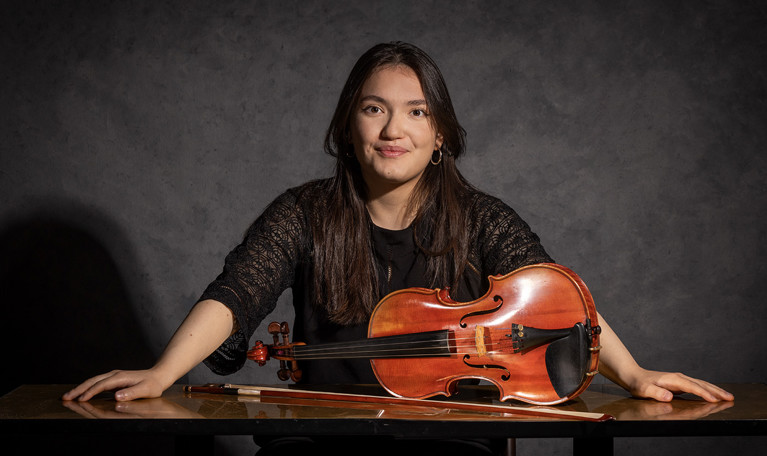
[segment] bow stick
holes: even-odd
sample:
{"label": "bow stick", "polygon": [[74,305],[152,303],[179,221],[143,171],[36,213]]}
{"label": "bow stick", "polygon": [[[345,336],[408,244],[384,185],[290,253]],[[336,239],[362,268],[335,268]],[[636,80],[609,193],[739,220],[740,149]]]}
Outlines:
{"label": "bow stick", "polygon": [[306,399],[349,402],[356,403],[405,405],[436,408],[445,408],[477,412],[510,414],[559,419],[601,422],[615,419],[611,415],[599,413],[569,411],[547,408],[546,409],[452,401],[436,401],[419,399],[327,392],[246,385],[224,384],[208,384],[200,386],[194,386],[188,385],[183,388],[185,393],[206,393],[253,396],[277,398]]}

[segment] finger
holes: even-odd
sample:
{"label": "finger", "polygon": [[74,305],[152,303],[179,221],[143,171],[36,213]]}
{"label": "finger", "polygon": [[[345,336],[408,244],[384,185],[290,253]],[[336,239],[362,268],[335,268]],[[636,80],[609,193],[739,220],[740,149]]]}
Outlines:
{"label": "finger", "polygon": [[94,384],[112,373],[108,373],[106,374],[102,374],[91,378],[85,381],[78,385],[74,388],[62,395],[62,400],[74,400]]}
{"label": "finger", "polygon": [[97,382],[81,394],[77,399],[79,401],[85,401],[89,400],[95,395],[105,391],[117,390],[125,387],[132,386],[136,382],[129,373],[119,371]]}
{"label": "finger", "polygon": [[704,381],[695,379],[700,383],[702,387],[706,388],[709,392],[717,398],[721,400],[730,401],[734,400],[734,395],[722,388],[714,384]]}
{"label": "finger", "polygon": [[709,402],[718,402],[722,400],[734,400],[733,395],[717,386],[702,380],[689,377],[683,374],[676,374],[669,376],[664,376],[659,383],[660,386],[676,392],[684,392],[696,395]]}
{"label": "finger", "polygon": [[661,402],[670,402],[673,398],[673,393],[667,389],[662,387],[655,384],[651,384],[646,386],[640,394],[641,397],[651,398]]}
{"label": "finger", "polygon": [[118,401],[128,401],[141,398],[153,398],[160,397],[163,391],[162,387],[149,377],[144,377],[138,382],[133,383],[126,388],[120,390],[115,393],[115,399]]}
{"label": "finger", "polygon": [[154,397],[148,392],[146,387],[143,382],[136,385],[116,391],[115,396],[115,400],[121,402],[126,401],[130,401],[139,398]]}
{"label": "finger", "polygon": [[118,371],[112,371],[107,373],[106,373],[95,376],[85,381],[71,390],[65,393],[62,397],[63,400],[74,400],[80,396],[89,389],[95,384],[111,376],[115,375]]}
{"label": "finger", "polygon": [[693,382],[697,385],[697,389],[701,393],[695,392],[693,393],[696,394],[710,402],[718,402],[723,400],[728,401],[734,400],[734,396],[727,391],[715,385],[704,381],[693,379]]}

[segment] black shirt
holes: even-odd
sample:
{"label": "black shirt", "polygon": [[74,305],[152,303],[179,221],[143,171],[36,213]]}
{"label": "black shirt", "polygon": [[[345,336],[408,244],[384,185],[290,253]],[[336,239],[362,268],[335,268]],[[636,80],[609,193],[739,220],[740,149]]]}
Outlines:
{"label": "black shirt", "polygon": [[[199,300],[214,299],[227,305],[237,318],[240,329],[204,362],[211,370],[222,375],[230,374],[242,367],[251,336],[264,318],[273,310],[280,295],[287,288],[292,288],[295,317],[292,339],[310,344],[359,340],[367,336],[367,325],[342,326],[330,321],[326,313],[312,304],[311,276],[312,266],[311,223],[320,217],[327,201],[323,183],[319,180],[288,191],[276,199],[250,227],[243,241],[227,256],[223,272],[207,288]],[[472,194],[467,208],[469,212],[469,263],[452,297],[461,303],[482,297],[487,288],[489,275],[505,274],[526,265],[552,261],[529,226],[510,208],[498,199],[477,191]],[[378,267],[379,297],[400,289],[410,287],[431,287],[425,275],[425,256],[416,246],[412,227],[398,231],[385,230],[371,224],[371,242]],[[302,361],[303,382],[321,384],[346,383],[377,383],[367,359]],[[443,289],[448,284],[436,284]]]}

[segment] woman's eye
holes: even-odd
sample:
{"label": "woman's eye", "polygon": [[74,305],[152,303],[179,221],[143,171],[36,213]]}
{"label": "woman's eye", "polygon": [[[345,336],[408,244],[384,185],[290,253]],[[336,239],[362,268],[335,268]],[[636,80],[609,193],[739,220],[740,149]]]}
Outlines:
{"label": "woman's eye", "polygon": [[382,110],[377,106],[369,106],[365,108],[364,107],[363,111],[373,114],[377,114],[382,112]]}
{"label": "woman's eye", "polygon": [[425,110],[421,109],[416,109],[412,111],[412,114],[417,117],[423,117],[427,116],[427,112]]}

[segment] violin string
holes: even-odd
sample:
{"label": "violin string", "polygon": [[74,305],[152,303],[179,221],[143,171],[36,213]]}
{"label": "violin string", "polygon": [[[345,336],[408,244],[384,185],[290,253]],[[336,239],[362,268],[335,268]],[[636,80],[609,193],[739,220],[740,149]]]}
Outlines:
{"label": "violin string", "polygon": [[[410,340],[399,340],[395,339],[407,336],[417,336],[429,333],[413,333],[411,334],[401,334],[364,339],[352,341],[324,343],[320,345],[300,345],[306,349],[315,349],[320,350],[332,348],[344,348],[363,346],[375,346],[389,344],[393,345],[402,344],[416,343],[428,341],[441,342],[452,339],[450,337],[434,338],[416,341]],[[474,336],[468,337],[453,337],[452,340],[474,340]],[[447,334],[447,331],[434,331],[433,333],[439,335],[439,333]],[[465,333],[465,330],[460,333]]]}
{"label": "violin string", "polygon": [[[475,347],[469,346],[464,347],[459,347],[453,350],[447,351],[442,351],[441,349],[433,350],[426,349],[422,350],[415,349],[407,350],[386,351],[382,357],[417,356],[427,356],[477,354]],[[295,356],[296,359],[321,359],[325,357],[354,357],[356,356],[371,357],[379,356],[383,353],[380,351],[359,351],[355,352],[330,352],[323,354],[318,354],[310,355],[300,354]],[[504,351],[496,350],[485,352],[488,354],[502,354]]]}
{"label": "violin string", "polygon": [[431,342],[444,342],[452,340],[457,342],[466,341],[475,341],[475,337],[471,336],[461,337],[447,337],[416,341],[387,341],[386,336],[379,338],[364,339],[359,341],[341,342],[318,345],[300,345],[303,351],[311,351],[315,350],[320,351],[328,349],[339,348],[345,349],[363,347],[376,346],[390,346]]}
{"label": "violin string", "polygon": [[341,357],[346,356],[352,357],[361,354],[369,354],[369,356],[382,355],[403,356],[436,355],[443,354],[447,355],[450,354],[477,353],[476,347],[468,346],[457,347],[448,351],[440,347],[420,347],[384,350],[368,350],[346,351],[330,351],[323,353],[298,353],[294,354],[295,359],[311,357],[317,359],[328,356],[337,356]]}
{"label": "violin string", "polygon": [[392,350],[397,350],[399,346],[407,346],[418,345],[422,346],[425,344],[443,344],[452,340],[458,343],[465,341],[470,341],[474,343],[475,339],[471,337],[456,338],[452,338],[446,338],[426,340],[427,341],[411,341],[391,342],[383,341],[376,343],[372,343],[367,341],[375,341],[375,338],[364,341],[357,341],[346,343],[336,343],[318,346],[295,346],[294,349],[301,347],[299,351],[303,354],[328,352],[332,353],[333,350],[346,350],[369,349]]}
{"label": "violin string", "polygon": [[[422,334],[424,333],[415,333],[411,334],[402,334],[398,335],[377,337],[345,342],[324,343],[320,345],[300,345],[308,349],[313,348],[321,349],[333,347],[343,348],[360,346],[377,345],[380,340],[380,344],[393,344],[391,345],[413,343],[414,341],[392,341],[391,339],[401,336],[409,336]],[[469,331],[455,332],[458,335],[454,337],[443,337],[431,339],[427,341],[437,341],[442,342],[448,340],[454,340],[458,341],[463,340],[469,340],[474,341],[475,339],[474,335],[465,336],[463,335]],[[414,342],[424,342],[422,341],[416,341]]]}
{"label": "violin string", "polygon": [[[348,353],[338,352],[312,356],[298,355],[293,358],[299,360],[328,359],[359,358],[376,358],[381,352],[356,352],[352,354]],[[470,346],[468,350],[457,350],[449,352],[438,352],[440,353],[427,352],[400,353],[390,356],[381,356],[384,358],[425,357],[467,355],[478,355],[477,350]],[[485,352],[485,355],[497,355],[510,354],[499,350]]]}
{"label": "violin string", "polygon": [[[374,344],[368,342],[334,343],[329,347],[325,345],[319,347],[313,346],[297,346],[298,350],[294,350],[294,359],[326,359],[349,358],[372,358],[385,352],[393,357],[415,357],[449,355],[477,354],[475,337],[458,337],[456,338],[445,338],[423,341],[385,342]],[[452,346],[434,345],[451,341],[455,342]],[[491,354],[503,352],[494,350],[485,353]],[[446,347],[450,347],[449,351],[445,351]]]}
{"label": "violin string", "polygon": [[[375,358],[382,353],[373,351],[369,352],[360,351],[352,354],[348,352],[329,352],[325,354],[315,355],[297,355],[292,358],[299,360],[337,359],[355,359],[359,358],[366,359]],[[475,347],[469,346],[469,350],[458,350],[447,352],[438,352],[440,353],[428,352],[400,353],[390,356],[379,356],[382,358],[395,358],[418,357],[442,357],[466,355],[479,355]],[[490,355],[498,355],[509,354],[510,350],[506,352],[502,350],[494,350],[485,352],[483,356]]]}
{"label": "violin string", "polygon": [[319,356],[301,356],[295,357],[296,360],[319,359],[346,359],[363,358],[367,359],[382,358],[397,358],[420,357],[447,357],[453,355],[461,355],[465,353],[424,353],[420,352],[414,353],[388,354],[382,357],[380,353],[375,352],[371,353],[360,352],[352,354],[337,353]]}
{"label": "violin string", "polygon": [[[336,356],[302,357],[295,357],[296,360],[312,360],[343,359],[368,359],[375,358],[375,355],[355,354],[356,355],[340,354]],[[413,353],[415,354],[397,355],[396,358],[426,357],[434,357],[436,356],[431,354]],[[448,355],[476,355],[476,352],[470,352],[466,353],[452,353],[446,354],[442,357],[448,357]]]}

